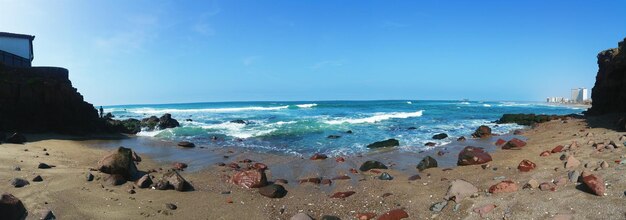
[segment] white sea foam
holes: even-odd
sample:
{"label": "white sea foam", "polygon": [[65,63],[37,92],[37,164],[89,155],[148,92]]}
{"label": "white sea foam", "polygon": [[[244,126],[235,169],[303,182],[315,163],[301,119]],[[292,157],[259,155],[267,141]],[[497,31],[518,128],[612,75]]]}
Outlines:
{"label": "white sea foam", "polygon": [[484,107],[492,107],[492,105],[488,104],[483,104]]}
{"label": "white sea foam", "polygon": [[313,104],[302,104],[296,105],[297,107],[302,108],[311,108],[317,106],[317,104],[315,103],[311,103]]}
{"label": "white sea foam", "polygon": [[297,121],[279,121],[275,123],[274,124],[274,125],[281,126],[281,125],[292,124],[297,123]]}
{"label": "white sea foam", "polygon": [[459,104],[467,105],[471,104],[468,102],[460,102]]}
{"label": "white sea foam", "polygon": [[374,123],[379,122],[385,120],[396,118],[404,118],[417,117],[421,117],[423,113],[423,109],[419,111],[415,112],[407,112],[385,113],[378,113],[371,117],[354,119],[353,118],[349,119],[344,119],[325,121],[326,124],[342,124],[347,123],[351,124],[368,123]]}
{"label": "white sea foam", "polygon": [[412,102],[410,101],[405,102],[408,104],[412,104]]}
{"label": "white sea foam", "polygon": [[165,109],[145,108],[130,109],[129,112],[140,114],[153,114],[176,113],[196,113],[209,112],[213,113],[228,112],[251,111],[272,111],[286,109],[290,106],[277,106],[275,107],[251,107],[229,108],[215,108],[193,109]]}

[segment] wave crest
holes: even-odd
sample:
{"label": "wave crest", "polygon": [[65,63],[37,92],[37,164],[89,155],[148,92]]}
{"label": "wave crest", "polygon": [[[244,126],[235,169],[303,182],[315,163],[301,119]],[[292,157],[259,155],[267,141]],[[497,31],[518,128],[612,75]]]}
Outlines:
{"label": "wave crest", "polygon": [[353,119],[345,119],[325,121],[324,123],[334,125],[339,124],[350,123],[348,124],[370,123],[374,123],[382,121],[396,118],[400,118],[421,117],[423,114],[423,110],[419,110],[421,111],[413,112],[407,112],[385,113],[380,113],[370,117],[365,118]]}
{"label": "wave crest", "polygon": [[277,106],[275,107],[251,107],[229,108],[216,108],[194,109],[163,109],[145,108],[133,109],[128,111],[137,114],[153,114],[176,113],[195,113],[210,112],[215,113],[228,112],[251,111],[272,111],[286,109],[290,106]]}

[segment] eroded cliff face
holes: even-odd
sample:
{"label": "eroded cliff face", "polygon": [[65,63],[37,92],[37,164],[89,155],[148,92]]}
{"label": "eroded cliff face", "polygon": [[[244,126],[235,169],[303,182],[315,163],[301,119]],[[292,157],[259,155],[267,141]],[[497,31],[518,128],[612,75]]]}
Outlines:
{"label": "eroded cliff face", "polygon": [[39,132],[53,132],[78,134],[98,131],[100,122],[97,111],[92,104],[85,102],[82,95],[72,85],[68,77],[68,70],[63,68],[51,67],[14,68],[4,67],[0,65],[0,131]]}
{"label": "eroded cliff face", "polygon": [[609,49],[601,52],[598,55],[598,63],[599,69],[596,77],[596,81],[592,91],[592,106],[588,112],[588,114],[595,115],[610,113],[626,113],[626,44],[622,41],[618,43],[618,48]]}

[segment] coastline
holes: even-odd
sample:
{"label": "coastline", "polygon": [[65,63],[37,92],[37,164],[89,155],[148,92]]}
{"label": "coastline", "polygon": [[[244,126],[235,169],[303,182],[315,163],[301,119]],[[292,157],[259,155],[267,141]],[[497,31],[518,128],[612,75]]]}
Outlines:
{"label": "coastline", "polygon": [[[624,179],[616,170],[625,169],[612,162],[610,168],[591,172],[602,175],[609,186],[606,197],[598,197],[578,188],[582,185],[570,183],[558,188],[557,192],[545,192],[538,189],[522,190],[522,186],[531,178],[542,182],[567,177],[567,172],[556,154],[546,158],[538,156],[542,152],[560,144],[565,145],[577,140],[580,146],[575,155],[589,168],[578,167],[579,170],[594,170],[602,159],[611,162],[620,158],[618,153],[594,153],[587,139],[600,140],[618,138],[625,134],[602,128],[587,129],[585,120],[571,118],[566,124],[559,120],[543,123],[525,131],[523,135],[527,138],[528,146],[521,150],[511,151],[498,149],[490,153],[493,159],[488,170],[478,165],[455,167],[442,166],[418,172],[415,166],[421,159],[421,155],[401,154],[394,155],[393,151],[347,157],[345,163],[337,163],[333,157],[322,161],[257,154],[246,152],[233,152],[228,159],[232,160],[249,159],[265,163],[269,166],[268,177],[270,181],[292,175],[293,179],[308,177],[330,177],[344,175],[350,176],[350,180],[333,180],[331,185],[299,184],[294,179],[283,185],[289,193],[284,198],[272,199],[260,195],[256,189],[245,189],[225,181],[234,172],[229,167],[211,166],[197,170],[190,169],[180,174],[196,188],[191,192],[163,191],[148,189],[135,189],[136,195],[127,192],[133,184],[129,183],[119,186],[111,186],[104,182],[105,174],[92,171],[97,180],[90,182],[85,181],[85,175],[107,151],[95,146],[92,140],[49,140],[30,142],[24,145],[2,144],[0,154],[2,169],[1,179],[7,182],[16,177],[20,177],[30,180],[36,173],[44,178],[44,182],[33,182],[22,188],[14,188],[8,183],[1,186],[2,190],[13,194],[22,200],[29,211],[29,218],[39,216],[36,210],[47,208],[63,219],[113,219],[149,217],[160,219],[287,219],[299,212],[304,212],[315,218],[330,215],[352,220],[357,213],[375,213],[379,216],[389,210],[403,208],[412,219],[480,219],[473,209],[486,204],[496,204],[496,208],[485,216],[491,218],[505,217],[510,219],[529,218],[548,219],[560,214],[586,219],[613,218],[624,214],[623,199]],[[455,179],[464,179],[480,189],[477,197],[463,199],[455,212],[452,200],[440,213],[428,210],[432,205],[442,201],[450,182]],[[379,173],[369,171],[351,174],[349,168],[357,168],[362,161],[374,159],[393,166],[388,170],[379,170],[391,174],[395,179],[387,181],[377,179]],[[514,193],[490,194],[484,191],[501,180],[502,176],[515,182],[521,188]],[[167,170],[171,164],[139,154],[145,159],[138,166],[140,170],[159,169]],[[519,172],[516,167],[523,158],[537,163],[537,169],[526,173]],[[354,195],[344,199],[328,199],[331,194],[341,191],[356,191]],[[58,166],[47,170],[35,169],[38,162],[44,162]],[[175,203],[179,208],[171,211],[165,207],[165,203]],[[419,173],[421,179],[409,181],[409,177]],[[23,171],[13,171],[13,165],[19,165]],[[589,132],[595,133],[595,137],[584,137]],[[456,156],[459,151],[452,151],[446,154]],[[115,141],[105,141],[116,147]],[[589,205],[598,212],[589,211]],[[620,152],[624,150],[619,148],[613,151]],[[280,167],[290,167],[291,171]],[[44,156],[45,151],[51,155]]]}

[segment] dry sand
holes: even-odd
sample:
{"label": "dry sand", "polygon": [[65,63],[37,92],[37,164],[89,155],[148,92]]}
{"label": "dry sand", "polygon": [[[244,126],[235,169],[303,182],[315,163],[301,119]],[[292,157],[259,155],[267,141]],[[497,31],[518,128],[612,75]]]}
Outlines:
{"label": "dry sand", "polygon": [[[557,216],[575,219],[626,219],[626,199],[624,193],[626,186],[625,166],[614,163],[626,153],[623,147],[610,151],[597,152],[588,143],[589,139],[598,142],[608,140],[623,143],[618,139],[625,134],[602,128],[589,128],[586,120],[572,119],[564,123],[560,121],[546,122],[526,131],[522,134],[528,138],[528,145],[521,150],[497,150],[490,154],[494,157],[488,169],[483,169],[480,165],[455,167],[451,170],[439,168],[428,169],[420,173],[421,180],[408,181],[409,176],[417,174],[417,170],[397,169],[384,170],[395,178],[389,181],[377,180],[378,174],[370,172],[350,174],[348,168],[356,168],[370,156],[348,157],[345,163],[336,163],[332,157],[323,162],[304,159],[277,159],[267,155],[261,157],[253,155],[239,154],[233,160],[250,156],[254,159],[269,165],[268,177],[271,181],[289,171],[283,169],[273,170],[271,165],[288,161],[294,166],[317,167],[316,163],[324,163],[322,167],[336,165],[345,171],[335,173],[351,175],[351,180],[335,180],[331,186],[307,184],[300,184],[292,180],[284,187],[289,191],[286,197],[278,199],[270,199],[259,194],[256,189],[244,189],[224,181],[226,177],[235,173],[228,167],[210,166],[198,171],[185,171],[180,173],[196,188],[193,192],[162,191],[150,189],[135,189],[136,194],[127,193],[133,184],[129,182],[120,186],[109,186],[104,180],[105,175],[91,170],[97,179],[91,182],[86,181],[85,175],[107,151],[90,146],[89,141],[71,140],[67,137],[51,136],[26,136],[32,140],[44,140],[28,142],[24,145],[0,144],[0,191],[10,193],[21,199],[29,212],[28,219],[39,219],[39,210],[46,208],[52,210],[58,219],[142,219],[146,218],[167,219],[288,219],[296,213],[303,212],[318,220],[324,215],[331,215],[346,219],[354,219],[356,213],[372,212],[380,215],[392,209],[404,208],[409,215],[409,219],[482,219],[472,209],[488,204],[496,204],[496,208],[486,215],[484,219],[551,219]],[[601,197],[591,194],[580,184],[569,183],[559,187],[555,192],[521,188],[531,178],[543,183],[567,176],[568,171],[559,159],[560,154],[554,154],[548,157],[539,157],[541,151],[550,150],[558,145],[567,145],[577,140],[579,147],[574,154],[582,163],[576,170],[587,170],[603,177],[607,185],[606,195]],[[464,179],[481,189],[477,197],[463,199],[457,210],[453,210],[456,204],[451,200],[441,213],[428,210],[432,205],[443,200],[450,182],[455,179]],[[485,192],[490,186],[499,182],[501,177],[516,182],[521,189],[516,192],[491,195]],[[144,156],[143,160],[138,166],[141,171],[157,168],[169,169],[171,165],[167,163],[158,163]],[[517,166],[523,158],[538,164],[535,170],[524,173],[518,171]],[[16,189],[8,183],[16,176],[30,181],[30,185]],[[332,199],[328,197],[337,191],[356,191],[354,195],[344,199]],[[50,169],[36,169],[39,162],[57,166]],[[610,168],[596,170],[602,160],[609,162]],[[385,164],[397,162],[392,158],[378,157]],[[165,207],[166,202],[178,205],[177,210],[170,210]],[[35,175],[42,175],[44,182],[31,181]],[[415,158],[414,163],[405,166],[415,166],[422,158]],[[14,166],[20,166],[22,171],[14,171]],[[158,178],[161,173],[152,173]],[[593,137],[585,136],[591,132]],[[449,152],[455,155],[459,152]]]}

